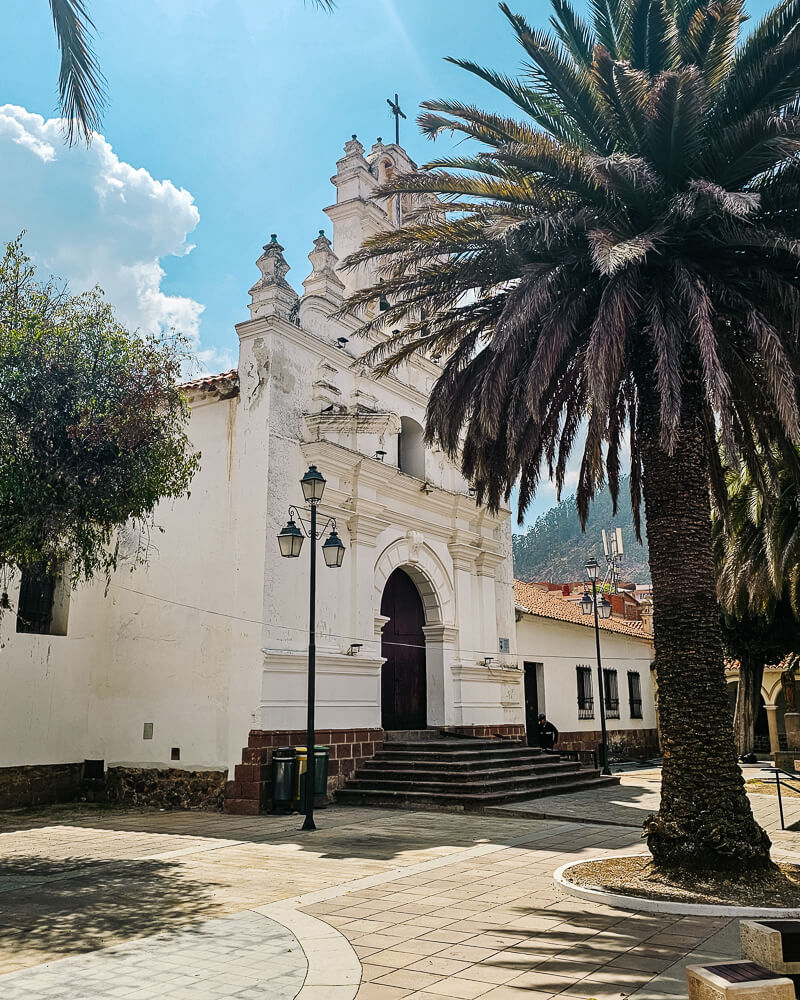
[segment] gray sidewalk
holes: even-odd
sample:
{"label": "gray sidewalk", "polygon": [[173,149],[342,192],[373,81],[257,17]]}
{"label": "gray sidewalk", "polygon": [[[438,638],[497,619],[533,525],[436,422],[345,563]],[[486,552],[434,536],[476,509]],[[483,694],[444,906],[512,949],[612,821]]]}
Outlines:
{"label": "gray sidewalk", "polygon": [[[250,910],[193,925],[186,929],[154,935],[75,957],[61,959],[0,977],[0,990],[5,1000],[188,1000],[292,1000],[301,989],[307,970],[305,955],[294,935],[274,921]],[[76,932],[81,924],[77,915]]]}

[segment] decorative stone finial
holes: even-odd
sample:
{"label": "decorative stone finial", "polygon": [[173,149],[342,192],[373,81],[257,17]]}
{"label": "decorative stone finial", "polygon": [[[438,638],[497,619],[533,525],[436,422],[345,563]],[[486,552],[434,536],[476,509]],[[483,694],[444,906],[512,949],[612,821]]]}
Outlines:
{"label": "decorative stone finial", "polygon": [[277,242],[277,234],[271,234],[269,243],[263,247],[263,252],[256,262],[262,276],[250,290],[252,301],[249,307],[252,319],[267,316],[279,316],[284,319],[288,319],[298,300],[298,295],[285,279],[290,268],[283,255],[284,248]]}
{"label": "decorative stone finial", "polygon": [[362,156],[364,152],[364,147],[358,139],[356,135],[354,134],[351,139],[343,145],[346,158]]}
{"label": "decorative stone finial", "polygon": [[308,256],[312,266],[312,271],[303,283],[306,296],[318,296],[330,301],[333,306],[338,306],[342,301],[345,287],[335,270],[339,260],[332,250],[332,244],[325,234],[324,230],[320,230],[318,236],[313,242],[314,248]]}

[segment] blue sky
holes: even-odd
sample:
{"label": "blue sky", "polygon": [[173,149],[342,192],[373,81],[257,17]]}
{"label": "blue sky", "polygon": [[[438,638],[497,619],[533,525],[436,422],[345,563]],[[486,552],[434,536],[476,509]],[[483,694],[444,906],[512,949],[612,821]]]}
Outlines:
{"label": "blue sky", "polygon": [[[486,85],[443,60],[446,55],[462,56],[513,73],[522,54],[494,0],[341,0],[332,16],[298,0],[89,0],[99,34],[97,53],[108,82],[109,102],[100,139],[91,150],[62,148],[55,123],[58,56],[47,0],[4,0],[6,30],[0,43],[0,104],[25,109],[0,115],[0,240],[27,228],[26,246],[38,262],[79,286],[99,281],[131,325],[174,324],[190,333],[206,368],[223,368],[236,360],[235,323],[246,318],[247,290],[258,275],[253,263],[271,232],[277,232],[292,268],[289,278],[298,287],[308,271],[306,256],[320,227],[330,228],[322,210],[335,196],[329,180],[346,139],[355,132],[368,148],[379,134],[387,139],[394,133],[386,98],[398,91],[409,121],[403,124],[402,142],[419,163],[447,147],[423,140],[413,122],[422,99],[448,96],[494,108],[505,107]],[[541,0],[522,0],[514,6],[536,23],[544,24],[549,6]],[[531,514],[553,504],[552,491],[543,490]],[[758,17],[767,4],[751,4],[751,12]]]}

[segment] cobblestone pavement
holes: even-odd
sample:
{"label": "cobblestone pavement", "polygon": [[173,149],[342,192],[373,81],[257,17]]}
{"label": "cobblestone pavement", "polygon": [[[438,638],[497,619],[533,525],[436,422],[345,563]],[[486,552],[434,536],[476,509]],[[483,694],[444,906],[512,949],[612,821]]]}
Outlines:
{"label": "cobblestone pavement", "polygon": [[72,1000],[111,997],[123,1000],[136,997],[163,1000],[254,1000],[268,997],[272,1000],[292,1000],[300,990],[306,975],[307,963],[303,952],[293,933],[267,917],[248,911],[200,923],[176,932],[167,932],[76,957],[60,959],[0,978],[3,1000]]}
{"label": "cobblestone pavement", "polygon": [[[297,1000],[443,1000],[549,1000],[554,997],[653,1000],[685,996],[683,967],[695,956],[725,958],[737,954],[736,923],[725,919],[665,916],[617,910],[564,895],[552,885],[553,870],[572,859],[643,849],[637,828],[603,825],[513,816],[502,817],[334,808],[319,814],[319,831],[303,835],[298,817],[237,817],[194,813],[124,812],[86,807],[51,809],[36,815],[0,815],[0,996],[14,1000],[48,998],[168,997],[195,1000],[238,996],[281,1000],[299,986],[306,957],[309,969]],[[190,944],[227,926],[226,947],[210,955],[201,979],[177,980],[191,971]],[[235,973],[235,949],[254,949],[251,934],[267,933],[264,968]],[[123,969],[129,961],[135,975],[177,974],[172,993],[146,979],[136,993],[109,968]],[[234,976],[268,972],[287,977],[285,994]],[[178,958],[153,962],[150,955],[171,940]],[[786,834],[777,853],[793,857],[797,834]],[[86,993],[75,992],[73,969],[82,971]],[[305,957],[287,952],[293,933]],[[300,966],[280,965],[290,958]]]}

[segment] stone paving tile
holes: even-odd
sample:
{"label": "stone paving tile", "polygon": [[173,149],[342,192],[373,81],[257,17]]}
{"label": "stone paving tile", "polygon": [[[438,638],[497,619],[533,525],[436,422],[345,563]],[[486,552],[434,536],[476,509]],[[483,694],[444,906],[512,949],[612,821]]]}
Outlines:
{"label": "stone paving tile", "polygon": [[[420,1000],[540,1000],[560,997],[614,1000],[633,995],[651,1000],[682,995],[673,988],[681,962],[726,928],[727,920],[631,913],[565,896],[552,884],[552,870],[567,861],[620,851],[642,850],[638,829],[550,820],[333,808],[325,813],[314,835],[299,834],[297,817],[238,817],[77,809],[0,819],[0,974],[37,964],[27,975],[50,976],[48,1000],[78,1000],[50,970],[81,958],[56,959],[83,951],[100,961],[110,946],[132,948],[140,974],[159,978],[161,1000],[249,999],[250,977],[259,973],[259,956],[226,969],[223,945],[215,941],[196,942],[193,952],[177,947],[181,969],[148,952],[147,943],[168,927],[181,934],[230,914],[246,915],[251,907],[285,901],[337,928],[357,951],[364,973],[357,1000],[386,1000],[410,996]],[[193,963],[206,977],[204,995],[187,994],[195,982],[185,966]],[[275,967],[276,982],[288,988],[292,972]],[[797,835],[786,835],[778,850],[791,852]],[[2,1000],[14,976],[0,978]],[[716,956],[722,959],[736,950],[728,943]],[[326,987],[312,987],[323,1000]]]}
{"label": "stone paving tile", "polygon": [[190,929],[156,935],[81,956],[63,959],[3,976],[0,982],[3,1000],[53,1000],[61,996],[70,1000],[132,1000],[139,997],[158,998],[162,1000],[249,1000],[254,997],[263,997],[268,987],[270,1000],[292,1000],[301,989],[308,964],[295,936],[276,922],[258,914],[245,912],[197,924]]}

